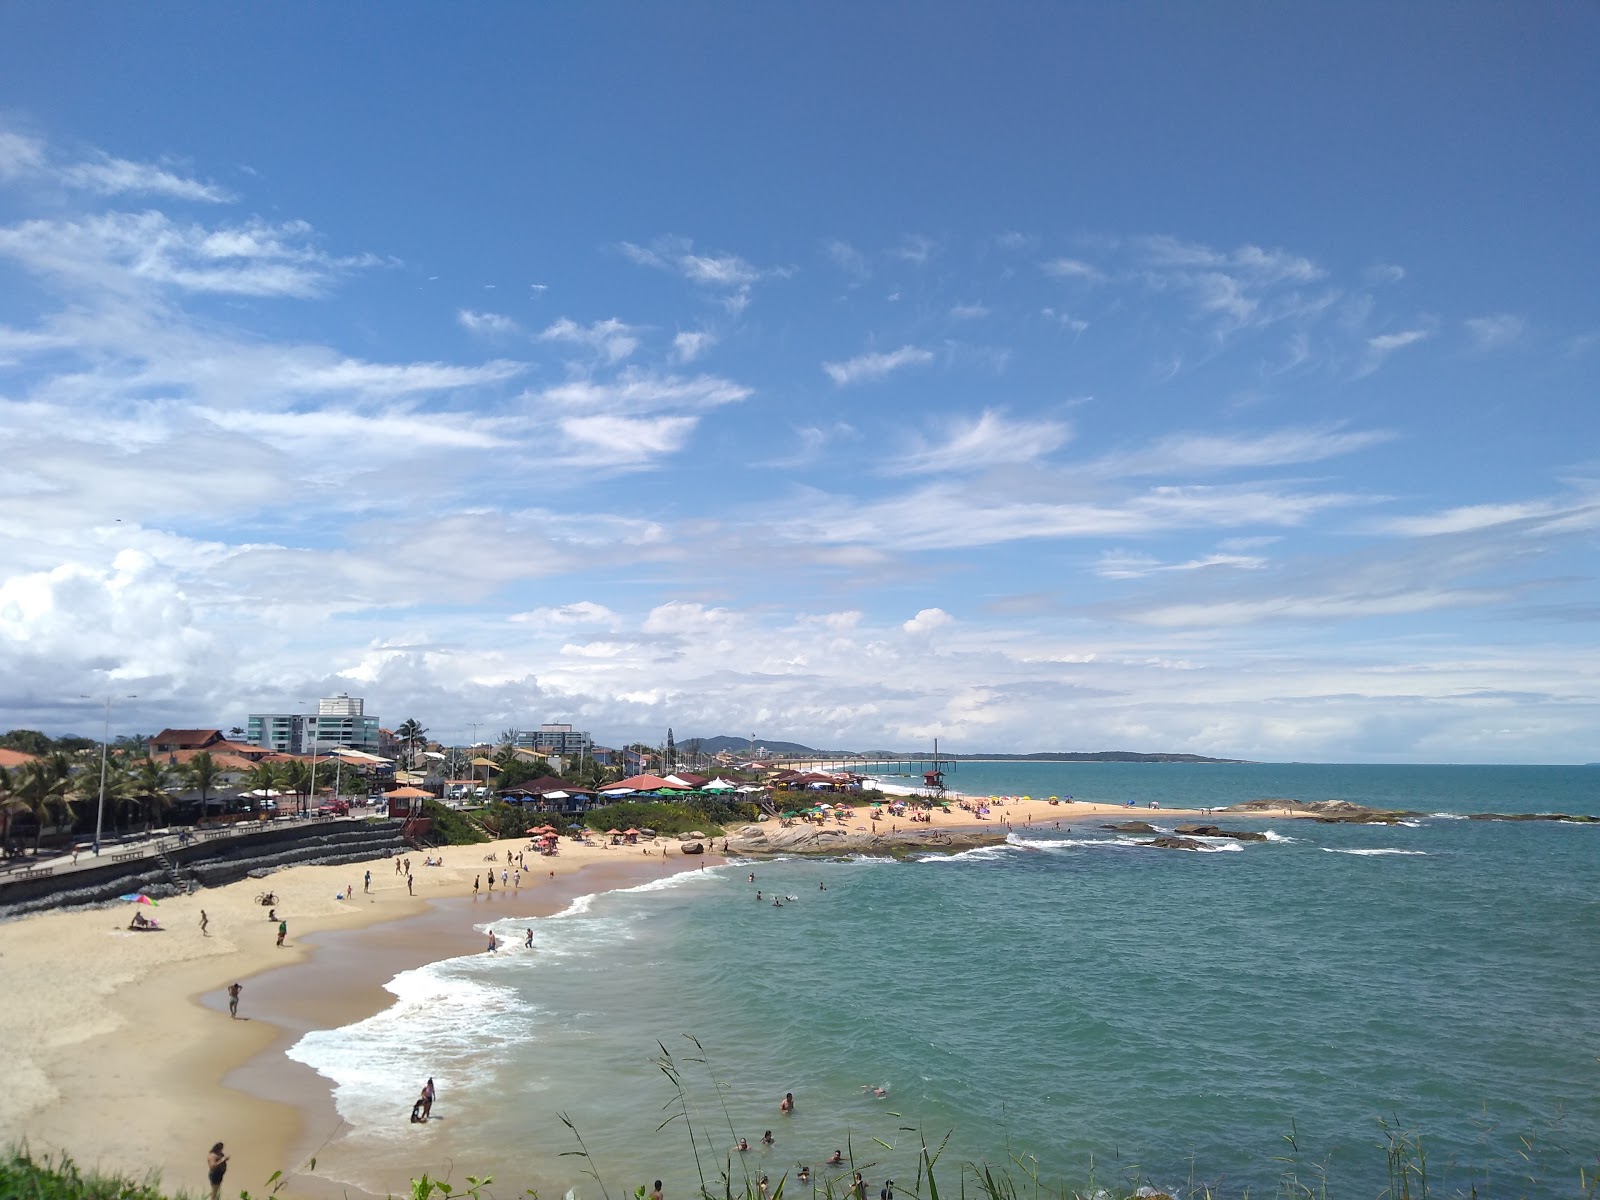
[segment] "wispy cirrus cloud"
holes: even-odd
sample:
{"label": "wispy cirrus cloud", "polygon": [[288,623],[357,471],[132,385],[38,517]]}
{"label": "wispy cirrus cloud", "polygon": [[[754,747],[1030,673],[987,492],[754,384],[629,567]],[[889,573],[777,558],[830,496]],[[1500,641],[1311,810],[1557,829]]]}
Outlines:
{"label": "wispy cirrus cloud", "polygon": [[1401,350],[1421,343],[1431,337],[1431,332],[1421,327],[1371,336],[1366,339],[1364,359],[1357,371],[1358,377],[1370,374],[1378,370],[1389,357]]}
{"label": "wispy cirrus cloud", "polygon": [[681,364],[690,363],[701,357],[715,345],[718,339],[715,334],[707,330],[679,331],[674,337],[672,349],[672,360]]}
{"label": "wispy cirrus cloud", "polygon": [[625,241],[618,244],[617,249],[629,260],[643,266],[676,274],[695,285],[718,294],[721,303],[729,312],[738,315],[748,306],[754,285],[768,278],[787,278],[793,271],[789,268],[759,268],[741,256],[729,253],[696,251],[692,239],[673,236],[656,238],[648,247]]}
{"label": "wispy cirrus cloud", "polygon": [[254,297],[311,298],[322,294],[334,279],[352,270],[381,264],[376,255],[332,256],[316,246],[312,228],[302,220],[273,223],[254,220],[235,225],[210,227],[197,223],[179,223],[157,211],[139,213],[112,212],[71,219],[38,219],[0,228],[0,256],[12,258],[31,271],[77,288],[111,289],[120,292],[148,288]]}
{"label": "wispy cirrus cloud", "polygon": [[1277,429],[1260,433],[1222,435],[1187,432],[1162,436],[1141,449],[1105,455],[1084,466],[1085,470],[1098,476],[1111,477],[1162,475],[1178,476],[1314,462],[1353,453],[1393,439],[1393,433],[1378,430],[1358,431],[1327,427]]}
{"label": "wispy cirrus cloud", "polygon": [[1476,349],[1485,352],[1503,349],[1519,341],[1526,331],[1527,323],[1524,317],[1508,313],[1503,313],[1467,319],[1463,323]]}
{"label": "wispy cirrus cloud", "polygon": [[207,203],[228,203],[237,198],[230,191],[215,184],[201,182],[167,166],[116,157],[95,149],[78,159],[65,158],[51,149],[44,140],[0,125],[0,181],[34,180],[103,196],[138,194]]}
{"label": "wispy cirrus cloud", "polygon": [[951,421],[941,439],[931,442],[921,441],[911,449],[883,465],[883,472],[898,475],[926,472],[960,472],[985,470],[997,466],[1035,461],[1052,453],[1071,438],[1071,427],[1062,421],[1013,419],[999,411],[987,409],[974,419]]}
{"label": "wispy cirrus cloud", "polygon": [[822,363],[822,369],[836,385],[841,386],[879,380],[904,367],[927,365],[935,359],[933,353],[917,346],[905,345],[893,351],[885,352],[870,352],[842,361]]}
{"label": "wispy cirrus cloud", "polygon": [[639,330],[614,317],[583,326],[567,317],[562,317],[538,334],[536,340],[543,342],[562,342],[587,348],[602,361],[613,364],[631,357],[640,345]]}

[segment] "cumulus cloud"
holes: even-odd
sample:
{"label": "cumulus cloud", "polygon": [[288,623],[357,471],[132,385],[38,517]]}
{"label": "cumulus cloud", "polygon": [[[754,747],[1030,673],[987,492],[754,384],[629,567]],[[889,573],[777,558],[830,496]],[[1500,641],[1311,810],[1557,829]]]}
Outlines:
{"label": "cumulus cloud", "polygon": [[457,312],[458,323],[469,332],[486,335],[506,336],[520,333],[521,329],[516,321],[505,315],[488,312],[479,312],[463,309]]}
{"label": "cumulus cloud", "polygon": [[916,615],[902,624],[902,629],[907,633],[915,635],[927,634],[953,623],[954,618],[941,608],[934,607],[920,610]]}
{"label": "cumulus cloud", "polygon": [[910,344],[889,352],[868,352],[850,359],[837,362],[823,362],[822,369],[836,385],[843,386],[882,379],[893,372],[908,366],[925,365],[933,361],[934,355],[929,351]]}

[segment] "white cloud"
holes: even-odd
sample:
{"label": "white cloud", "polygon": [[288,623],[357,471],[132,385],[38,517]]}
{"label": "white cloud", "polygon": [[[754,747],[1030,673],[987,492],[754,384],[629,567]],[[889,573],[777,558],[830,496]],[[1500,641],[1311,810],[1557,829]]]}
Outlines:
{"label": "white cloud", "polygon": [[219,203],[232,201],[236,198],[226,189],[187,178],[161,167],[108,156],[97,156],[92,160],[58,168],[57,176],[63,183],[103,195],[115,195],[128,192],[165,196],[177,199]]}
{"label": "white cloud", "polygon": [[923,266],[931,259],[936,251],[936,243],[932,238],[919,234],[905,234],[897,245],[886,251],[889,255],[916,266]]}
{"label": "white cloud", "polygon": [[1393,434],[1383,431],[1349,431],[1325,428],[1290,428],[1249,435],[1221,435],[1177,433],[1159,439],[1140,450],[1103,456],[1085,467],[1089,472],[1108,477],[1192,474],[1313,462],[1356,452],[1392,440]]}
{"label": "white cloud", "polygon": [[583,326],[563,316],[539,334],[537,340],[543,342],[563,342],[586,347],[606,363],[616,363],[631,357],[640,344],[637,328],[613,318]]}
{"label": "white cloud", "polygon": [[295,220],[274,225],[255,220],[241,225],[210,228],[199,224],[179,224],[157,211],[138,213],[107,213],[75,219],[26,221],[0,230],[0,254],[15,259],[32,271],[81,287],[121,291],[152,286],[184,291],[262,297],[278,296],[304,298],[318,296],[335,277],[353,268],[375,265],[379,261],[371,256],[333,258],[313,245],[310,225]]}
{"label": "white cloud", "polygon": [[668,634],[697,635],[723,630],[742,621],[740,616],[723,607],[708,607],[700,603],[670,602],[652,608],[642,626],[643,632],[651,634]]}
{"label": "white cloud", "polygon": [[485,335],[506,336],[520,333],[521,329],[517,322],[509,317],[501,314],[463,309],[457,312],[458,323],[470,332]]}
{"label": "white cloud", "polygon": [[565,441],[565,449],[583,466],[596,468],[640,466],[680,450],[698,423],[698,418],[687,416],[633,417],[602,415],[598,416],[560,418],[558,427]]}
{"label": "white cloud", "polygon": [[540,628],[554,628],[593,624],[615,626],[622,620],[618,614],[606,606],[589,601],[582,601],[556,607],[543,607],[528,611],[514,614],[506,618],[509,622],[536,626]]}
{"label": "white cloud", "polygon": [[1426,339],[1429,335],[1426,330],[1414,329],[1389,334],[1377,335],[1368,339],[1368,347],[1374,352],[1385,355],[1394,351],[1417,343]]}
{"label": "white cloud", "polygon": [[920,610],[915,616],[903,623],[902,628],[906,633],[917,635],[925,634],[954,623],[954,618],[941,608],[934,607]]}
{"label": "white cloud", "polygon": [[1107,579],[1137,579],[1165,573],[1199,571],[1220,568],[1242,570],[1257,570],[1266,566],[1266,560],[1258,556],[1227,553],[1215,553],[1182,562],[1164,563],[1152,556],[1124,551],[1106,551],[1097,559],[1092,568],[1095,574]]}
{"label": "white cloud", "polygon": [[825,243],[824,250],[828,258],[833,264],[850,277],[854,284],[861,284],[871,277],[872,269],[867,256],[846,241],[835,239]]}
{"label": "white cloud", "polygon": [[17,180],[31,178],[103,196],[134,193],[210,203],[230,202],[236,197],[217,185],[202,183],[163,166],[120,158],[95,150],[80,161],[64,161],[51,153],[44,140],[0,127],[0,180]]}
{"label": "white cloud", "polygon": [[836,385],[843,386],[862,382],[879,380],[902,367],[924,365],[933,362],[934,354],[922,348],[907,345],[891,352],[875,353],[869,352],[841,362],[825,362],[821,367]]}
{"label": "white cloud", "polygon": [[621,242],[617,248],[626,257],[637,264],[679,275],[693,284],[720,294],[721,304],[736,316],[748,306],[754,285],[766,279],[788,277],[793,271],[788,268],[759,268],[742,257],[729,253],[712,253],[696,252],[690,239],[670,236],[656,239],[648,248],[629,242]]}
{"label": "white cloud", "polygon": [[718,376],[702,375],[687,377],[628,368],[610,381],[570,380],[527,395],[527,399],[543,408],[562,413],[603,412],[622,414],[640,414],[679,409],[701,411],[741,401],[751,396],[751,389]]}
{"label": "white cloud", "polygon": [[1075,335],[1080,334],[1089,328],[1089,322],[1075,317],[1070,313],[1047,306],[1041,310],[1041,315]]}
{"label": "white cloud", "polygon": [[1394,353],[1427,340],[1430,336],[1430,330],[1415,328],[1406,330],[1372,336],[1367,339],[1365,359],[1356,372],[1358,377],[1373,373]]}
{"label": "white cloud", "polygon": [[1100,282],[1106,280],[1106,275],[1099,269],[1083,260],[1067,257],[1059,257],[1040,264],[1046,274],[1059,278],[1080,279],[1091,282]]}
{"label": "white cloud", "polygon": [[948,314],[950,319],[958,321],[976,320],[989,316],[991,310],[981,303],[972,303],[968,304],[959,304],[952,307]]}
{"label": "white cloud", "polygon": [[1050,454],[1071,439],[1071,428],[1068,424],[1046,420],[1013,420],[995,410],[985,410],[977,419],[952,422],[942,441],[931,444],[924,443],[888,462],[883,469],[890,474],[944,473],[983,470],[1001,465],[1030,462]]}
{"label": "white cloud", "polygon": [[708,331],[681,331],[675,335],[673,343],[673,360],[679,363],[689,363],[699,358],[718,342],[716,335]]}
{"label": "white cloud", "polygon": [[1386,263],[1376,263],[1366,269],[1363,273],[1364,279],[1371,284],[1393,284],[1401,281],[1407,276],[1404,268],[1396,264]]}
{"label": "white cloud", "polygon": [[1477,349],[1484,351],[1492,351],[1502,349],[1518,341],[1526,330],[1526,320],[1515,314],[1503,314],[1467,319],[1464,324]]}

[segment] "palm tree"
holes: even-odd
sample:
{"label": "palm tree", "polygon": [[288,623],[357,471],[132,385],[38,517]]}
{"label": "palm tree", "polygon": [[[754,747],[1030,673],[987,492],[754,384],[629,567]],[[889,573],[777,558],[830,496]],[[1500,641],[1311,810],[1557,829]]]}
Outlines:
{"label": "palm tree", "polygon": [[159,761],[147,757],[137,761],[131,774],[130,784],[132,796],[141,804],[147,828],[156,823],[173,803],[167,789],[171,774],[167,766]]}
{"label": "palm tree", "polygon": [[69,795],[71,788],[71,765],[67,754],[57,751],[48,756],[25,764],[20,772],[15,794],[24,808],[32,814],[36,822],[34,848],[34,855],[38,854],[44,828],[53,814],[71,817],[75,812]]}
{"label": "palm tree", "polygon": [[200,791],[201,799],[201,811],[203,817],[209,793],[219,781],[222,774],[222,770],[209,752],[201,750],[182,767],[188,785]]}
{"label": "palm tree", "polygon": [[414,768],[414,762],[418,747],[426,745],[428,732],[415,718],[409,718],[398,727],[395,735],[398,742],[406,748],[408,772]]}
{"label": "palm tree", "polygon": [[4,767],[0,767],[0,858],[8,854],[10,843],[9,837],[11,817],[14,812],[23,810],[23,804],[13,793],[11,777]]}
{"label": "palm tree", "polygon": [[96,771],[83,771],[74,782],[71,792],[81,804],[99,806],[99,811],[110,813],[112,826],[115,831],[122,832],[124,828],[124,809],[132,798],[132,781],[121,756],[110,756],[103,775]]}

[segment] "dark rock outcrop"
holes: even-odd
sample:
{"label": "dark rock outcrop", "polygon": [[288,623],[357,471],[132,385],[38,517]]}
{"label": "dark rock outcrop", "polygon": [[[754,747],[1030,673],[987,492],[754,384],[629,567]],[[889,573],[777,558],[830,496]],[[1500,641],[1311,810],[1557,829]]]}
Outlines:
{"label": "dark rock outcrop", "polygon": [[1267,840],[1265,833],[1226,830],[1214,825],[1204,824],[1189,824],[1175,826],[1175,834],[1193,837],[1228,838],[1242,841],[1263,842]]}
{"label": "dark rock outcrop", "polygon": [[1101,828],[1116,832],[1146,834],[1158,834],[1158,830],[1147,822],[1139,821],[1130,821],[1117,824],[1104,824]]}
{"label": "dark rock outcrop", "polygon": [[1149,847],[1176,850],[1200,851],[1207,849],[1204,843],[1188,838],[1164,835],[1140,844]]}
{"label": "dark rock outcrop", "polygon": [[1391,825],[1420,814],[1408,811],[1377,809],[1341,800],[1306,802],[1283,799],[1258,799],[1233,805],[1218,811],[1237,814],[1259,813],[1268,810],[1287,809],[1314,819],[1322,823],[1359,824],[1380,824]]}
{"label": "dark rock outcrop", "polygon": [[1005,832],[980,830],[929,830],[906,829],[876,833],[848,829],[797,825],[781,827],[769,823],[744,826],[731,831],[725,841],[726,853],[747,855],[786,854],[844,855],[858,853],[867,854],[898,855],[921,852],[957,852],[978,847],[1002,844],[1006,839]]}
{"label": "dark rock outcrop", "polygon": [[1600,823],[1600,817],[1589,815],[1578,815],[1554,813],[1524,814],[1477,813],[1468,815],[1470,820],[1515,822],[1532,821],[1546,821],[1576,823]]}

